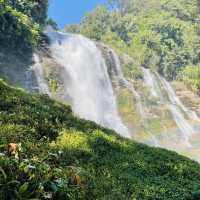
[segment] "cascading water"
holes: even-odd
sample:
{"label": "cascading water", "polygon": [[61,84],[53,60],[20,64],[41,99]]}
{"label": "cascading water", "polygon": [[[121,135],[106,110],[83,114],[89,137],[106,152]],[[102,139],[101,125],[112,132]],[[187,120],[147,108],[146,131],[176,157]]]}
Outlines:
{"label": "cascading water", "polygon": [[96,46],[94,42],[80,35],[69,34],[65,34],[48,30],[47,34],[51,40],[50,48],[53,56],[57,63],[63,67],[63,76],[65,77],[64,82],[65,95],[69,97],[71,101],[72,107],[75,113],[84,118],[90,120],[94,121],[102,125],[113,129],[125,137],[130,137],[128,130],[123,124],[118,114],[117,108],[116,101],[109,76],[107,71],[107,67],[103,58],[100,51]]}
{"label": "cascading water", "polygon": [[37,89],[38,89],[40,93],[47,94],[50,96],[51,96],[51,94],[49,90],[49,88],[44,78],[43,68],[40,62],[40,59],[38,55],[36,54],[34,54],[33,57],[34,64],[31,66],[31,70],[34,71],[35,75],[36,75],[36,79],[38,87]]}
{"label": "cascading water", "polygon": [[168,92],[168,95],[172,104],[178,105],[185,113],[190,119],[196,121],[200,121],[200,119],[194,111],[192,111],[185,106],[176,95],[172,87],[169,82],[168,82],[163,78],[161,78],[163,83],[163,85]]}
{"label": "cascading water", "polygon": [[183,134],[185,138],[186,138],[195,132],[193,128],[187,121],[184,117],[184,116],[180,109],[183,105],[179,98],[176,95],[172,87],[169,82],[168,82],[163,78],[161,77],[157,74],[164,88],[167,93],[171,104],[170,105],[170,109],[172,113],[174,120],[179,128]]}
{"label": "cascading water", "polygon": [[[177,126],[180,130],[182,134],[181,137],[184,141],[187,146],[190,146],[189,140],[189,136],[194,133],[194,129],[193,128],[187,121],[182,113],[180,108],[184,107],[186,109],[185,107],[180,100],[176,95],[174,91],[169,82],[168,82],[157,73],[156,74],[158,79],[155,78],[153,73],[148,69],[143,69],[144,73],[144,76],[146,84],[150,89],[152,96],[160,97],[158,98],[163,102],[161,103],[167,104],[170,111],[172,115],[173,119]],[[159,80],[168,96],[168,100],[164,100],[162,96],[162,92],[160,90],[158,86],[159,84],[158,80]]]}
{"label": "cascading water", "polygon": [[117,79],[118,84],[122,83],[133,95],[136,99],[137,103],[137,107],[138,111],[143,119],[145,117],[145,113],[143,109],[141,97],[138,92],[137,92],[133,86],[133,84],[124,78],[123,72],[122,72],[120,60],[118,56],[114,50],[110,49],[110,51],[112,55],[114,62],[114,66],[113,64],[114,69],[113,71],[116,79]]}
{"label": "cascading water", "polygon": [[150,69],[144,68],[142,68],[144,76],[144,80],[146,84],[150,89],[151,95],[155,97],[161,97],[161,96],[158,91],[158,87],[157,87],[155,78],[153,74],[151,73]]}
{"label": "cascading water", "polygon": [[[143,108],[141,97],[139,93],[137,92],[133,86],[133,85],[130,81],[126,80],[124,76],[121,68],[121,64],[120,60],[118,56],[114,50],[110,49],[111,54],[114,61],[113,70],[114,76],[118,84],[123,84],[133,95],[135,97],[138,111],[140,114],[144,127],[146,127],[146,123],[145,116],[146,118],[145,112]],[[149,144],[155,146],[159,146],[158,140],[154,137],[154,135],[148,132],[150,135],[151,139],[152,140],[148,142]]]}

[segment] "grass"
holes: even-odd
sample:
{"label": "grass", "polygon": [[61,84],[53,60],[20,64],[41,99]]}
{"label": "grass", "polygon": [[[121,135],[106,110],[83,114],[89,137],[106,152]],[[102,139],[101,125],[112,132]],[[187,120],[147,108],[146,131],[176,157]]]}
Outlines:
{"label": "grass", "polygon": [[[52,100],[46,96],[32,95],[27,93],[22,90],[11,87],[0,80],[0,193],[0,200],[6,200],[55,199],[64,200],[68,199],[73,200],[81,199],[114,200],[179,200],[196,200],[200,199],[200,165],[190,159],[180,156],[176,153],[157,148],[152,148],[121,137],[111,130],[102,127],[92,122],[81,119],[74,116],[70,107]],[[6,155],[6,145],[11,142],[22,143],[22,149],[20,161]]]}

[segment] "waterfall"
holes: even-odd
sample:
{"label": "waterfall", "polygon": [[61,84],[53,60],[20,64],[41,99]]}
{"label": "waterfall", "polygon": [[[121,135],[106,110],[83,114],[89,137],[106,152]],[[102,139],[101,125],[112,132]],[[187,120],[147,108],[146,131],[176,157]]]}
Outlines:
{"label": "waterfall", "polygon": [[[172,87],[169,82],[168,82],[162,77],[157,73],[156,73],[158,80],[156,78],[150,69],[143,69],[145,82],[150,91],[152,95],[152,96],[159,97],[159,98],[163,104],[167,104],[170,111],[172,115],[174,121],[181,132],[182,134],[182,138],[187,146],[190,146],[189,140],[189,136],[194,133],[194,129],[193,128],[188,122],[185,118],[183,113],[182,113],[181,109],[193,119],[194,118],[196,119],[195,114],[197,117],[196,113],[193,112],[186,108],[180,100],[176,95]],[[159,80],[164,89],[168,97],[167,101],[163,99],[162,93],[159,87],[158,88],[159,82],[158,82]]]}
{"label": "waterfall", "polygon": [[169,110],[170,110],[174,120],[180,130],[182,134],[182,136],[187,145],[190,146],[189,141],[189,136],[195,132],[193,128],[188,122],[185,118],[182,112],[181,111],[182,106],[179,105],[183,105],[181,101],[178,98],[175,93],[172,87],[169,82],[168,82],[162,77],[157,73],[156,73],[162,85],[168,96],[169,100]]}
{"label": "waterfall", "polygon": [[44,75],[42,64],[41,64],[39,56],[35,53],[33,56],[33,59],[34,63],[31,67],[31,70],[33,70],[36,76],[36,79],[38,87],[37,89],[38,89],[40,93],[45,94],[49,94],[47,95],[51,96],[51,94],[49,90],[49,88],[45,80]]}
{"label": "waterfall", "polygon": [[[146,123],[145,116],[146,118],[145,112],[143,108],[142,101],[140,94],[136,91],[132,83],[126,79],[125,78],[122,71],[120,59],[119,58],[115,51],[111,49],[109,49],[111,53],[114,63],[113,67],[114,67],[113,71],[114,75],[115,78],[118,83],[118,84],[122,84],[132,93],[136,100],[136,103],[137,109],[140,114],[144,126],[146,127]],[[148,132],[151,138],[151,141],[147,143],[154,146],[159,146],[159,143],[155,136],[151,133]]]}
{"label": "waterfall", "polygon": [[125,79],[121,68],[121,64],[120,60],[118,56],[114,50],[110,49],[110,51],[114,61],[114,66],[113,64],[114,69],[113,72],[114,70],[114,75],[117,80],[118,84],[122,84],[132,93],[136,100],[138,112],[140,113],[142,119],[143,118],[145,117],[145,113],[143,109],[141,97],[139,93],[137,92],[133,86],[133,84],[129,81]]}
{"label": "waterfall", "polygon": [[160,97],[160,95],[158,93],[158,89],[156,83],[156,81],[154,76],[151,72],[150,69],[144,68],[142,68],[144,76],[144,80],[146,84],[150,89],[151,95],[155,97]]}
{"label": "waterfall", "polygon": [[172,87],[169,82],[167,82],[163,77],[162,80],[164,86],[168,92],[169,97],[171,102],[172,102],[172,104],[178,105],[185,113],[190,119],[196,121],[200,121],[200,119],[194,111],[192,111],[184,105],[181,101],[176,95]]}
{"label": "waterfall", "polygon": [[103,57],[100,51],[96,46],[94,42],[80,35],[70,34],[66,34],[49,30],[47,33],[51,41],[50,49],[53,57],[58,64],[63,67],[62,74],[64,78],[64,85],[65,95],[70,99],[73,110],[77,115],[86,119],[94,121],[106,127],[113,129],[125,137],[130,137],[128,130],[124,125],[121,120],[117,110],[117,106],[111,82],[107,71],[107,67]]}

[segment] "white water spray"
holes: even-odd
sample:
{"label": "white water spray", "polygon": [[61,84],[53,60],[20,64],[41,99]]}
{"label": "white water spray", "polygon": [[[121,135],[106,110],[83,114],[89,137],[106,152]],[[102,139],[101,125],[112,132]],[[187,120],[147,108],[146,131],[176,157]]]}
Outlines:
{"label": "white water spray", "polygon": [[136,100],[138,112],[139,112],[142,118],[146,117],[145,116],[145,113],[143,109],[141,97],[138,92],[137,92],[133,86],[133,84],[129,81],[125,79],[121,68],[121,64],[118,56],[115,52],[114,50],[110,49],[110,51],[112,54],[114,61],[115,65],[114,63],[115,71],[114,69],[115,75],[115,76],[119,84],[121,83],[132,93]]}
{"label": "white water spray", "polygon": [[160,96],[157,89],[156,81],[154,76],[151,72],[150,69],[144,68],[142,68],[143,71],[145,84],[150,88],[151,95],[155,97],[160,97]]}
{"label": "white water spray", "polygon": [[65,78],[64,82],[65,94],[70,97],[71,101],[72,107],[75,113],[84,118],[90,120],[94,121],[102,125],[113,129],[125,137],[130,137],[127,128],[123,124],[118,114],[117,108],[116,101],[109,76],[107,71],[107,67],[101,53],[96,46],[94,42],[80,35],[69,34],[65,34],[57,32],[52,31],[48,31],[47,34],[51,40],[51,49],[52,55],[58,64],[64,68],[63,74]]}
{"label": "white water spray", "polygon": [[35,72],[37,84],[38,84],[38,89],[40,93],[45,94],[49,94],[47,95],[51,96],[51,94],[49,90],[49,88],[44,78],[43,68],[40,62],[40,59],[38,55],[36,54],[34,54],[33,57],[34,64],[32,65],[31,70],[33,70]]}
{"label": "white water spray", "polygon": [[[110,49],[110,51],[112,54],[113,60],[114,58],[114,63],[113,67],[115,67],[114,71],[115,79],[117,79],[119,85],[120,83],[122,84],[132,93],[136,100],[137,107],[138,111],[140,114],[142,120],[145,124],[145,116],[146,118],[145,112],[143,108],[142,101],[140,94],[136,91],[133,85],[130,81],[126,80],[124,76],[121,68],[121,64],[120,60],[118,56],[115,52],[114,50]],[[156,146],[158,147],[159,145],[159,143],[155,136],[153,134],[149,133],[151,138],[151,141],[149,141],[149,145]]]}
{"label": "white water spray", "polygon": [[169,82],[168,82],[157,73],[157,75],[163,86],[169,98],[169,108],[172,114],[173,118],[176,123],[178,127],[182,133],[183,138],[187,145],[190,146],[189,141],[189,136],[195,132],[193,128],[187,121],[184,117],[184,116],[180,109],[179,101],[177,101],[178,98],[175,93]]}
{"label": "white water spray", "polygon": [[168,92],[169,97],[171,102],[174,104],[178,105],[185,113],[186,114],[187,114],[190,119],[196,121],[200,121],[200,119],[194,111],[192,111],[183,104],[180,99],[176,96],[175,92],[169,82],[168,82],[163,78],[162,77],[163,84]]}
{"label": "white water spray", "polygon": [[[194,129],[192,127],[185,118],[182,112],[181,113],[181,108],[185,108],[182,110],[188,110],[182,103],[178,97],[176,95],[172,87],[169,82],[168,82],[157,73],[156,72],[157,78],[154,75],[150,70],[151,69],[143,69],[145,82],[150,91],[152,95],[152,96],[159,97],[162,103],[167,104],[168,104],[168,107],[172,115],[174,121],[181,132],[182,133],[181,137],[186,146],[190,146],[189,137],[190,135],[194,133]],[[169,99],[165,100],[164,99],[162,95],[162,93],[158,85],[159,85],[159,81],[161,83],[164,89],[164,90],[167,94]]]}

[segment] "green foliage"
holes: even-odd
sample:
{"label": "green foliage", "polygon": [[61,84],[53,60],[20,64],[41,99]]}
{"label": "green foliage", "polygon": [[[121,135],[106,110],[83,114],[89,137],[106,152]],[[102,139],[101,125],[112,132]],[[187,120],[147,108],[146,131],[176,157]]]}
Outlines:
{"label": "green foliage", "polygon": [[[0,134],[2,134],[2,137],[0,137],[0,142],[2,142],[3,134],[10,129],[10,126],[14,125],[14,131],[24,126],[28,129],[31,135],[32,139],[42,138],[43,136],[47,136],[52,139],[56,138],[59,132],[63,126],[74,128],[75,125],[77,129],[90,132],[93,128],[101,128],[94,123],[88,123],[84,120],[80,120],[74,117],[70,106],[66,106],[50,100],[48,96],[32,96],[26,95],[24,91],[19,90],[15,90],[12,88],[7,86],[0,82],[0,110],[1,128]],[[27,130],[21,131],[22,137],[26,137]]]}
{"label": "green foliage", "polygon": [[54,30],[58,30],[59,29],[57,24],[54,20],[50,18],[50,19],[47,20],[46,24],[51,26]]}
{"label": "green foliage", "polygon": [[107,26],[109,18],[109,13],[106,9],[105,7],[97,7],[93,12],[86,15],[83,20],[82,23],[83,24],[80,29],[80,33],[87,36],[88,37],[93,39],[100,40],[102,35],[106,32],[107,28]]}
{"label": "green foliage", "polygon": [[[106,11],[104,7],[103,13],[97,10],[86,16],[79,27],[82,33],[89,37],[100,40],[110,45],[120,52],[128,54],[129,56],[133,58],[135,65],[150,67],[156,69],[169,80],[175,79],[181,70],[188,65],[199,65],[200,60],[199,47],[200,43],[199,36],[200,17],[199,16],[199,0],[194,0],[190,1],[184,0],[177,1],[173,0],[172,1],[164,0],[159,1],[155,0],[131,0],[127,1],[115,0],[110,0],[108,1],[110,8]],[[106,16],[106,18],[102,24],[102,20]]]}
{"label": "green foliage", "polygon": [[80,29],[79,25],[75,24],[71,24],[73,25],[69,25],[65,26],[64,30],[66,31],[64,32],[76,33],[80,33],[79,27]]}
{"label": "green foliage", "polygon": [[46,18],[46,14],[48,1],[46,0],[42,1],[34,0],[29,1],[25,0],[0,0],[0,42],[5,48],[15,49],[15,53],[18,50],[30,50],[35,47],[36,47],[40,39],[41,29],[41,25],[44,25]]}
{"label": "green foliage", "polygon": [[32,18],[33,21],[39,24],[43,24],[44,25],[46,21],[45,22],[47,15],[48,0],[42,0],[44,1],[38,0],[28,0],[30,1],[24,0],[4,0],[4,3],[7,4],[18,11],[26,15],[31,18]]}
{"label": "green foliage", "polygon": [[183,69],[179,74],[178,79],[179,77],[179,80],[183,81],[191,90],[198,94],[200,94],[200,66],[188,66],[184,68]]}
{"label": "green foliage", "polygon": [[[200,166],[195,162],[169,151],[156,148],[151,148],[120,137],[112,131],[99,126],[92,122],[80,119],[74,116],[70,107],[56,102],[50,99],[46,96],[30,95],[21,90],[10,87],[1,81],[0,86],[0,200],[55,199],[68,199],[72,200],[83,199],[120,199],[129,199],[146,200],[152,199],[169,200],[173,199],[180,200],[199,199],[200,177]],[[9,142],[22,143],[22,149],[19,160],[6,156],[6,147]]]}
{"label": "green foliage", "polygon": [[131,63],[127,63],[124,67],[125,76],[130,78],[131,79],[137,80],[138,79],[143,79],[143,73],[140,67],[137,66],[139,65],[134,65],[136,64],[129,62]]}

